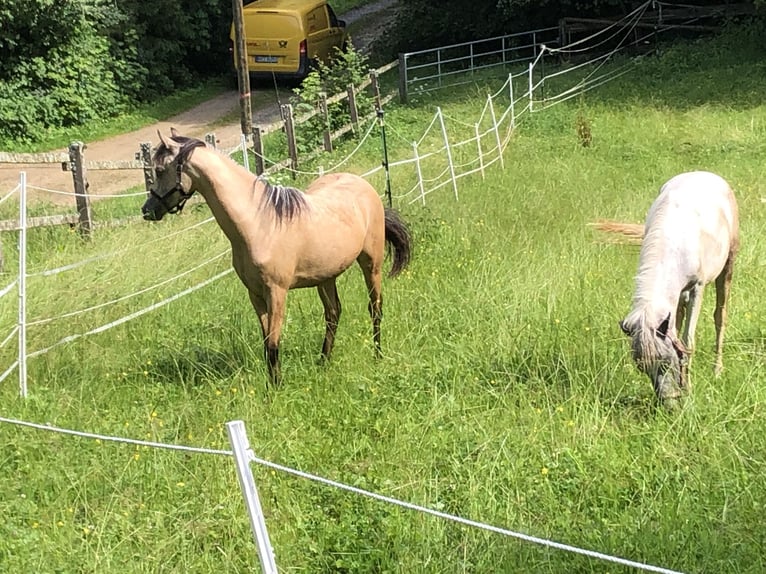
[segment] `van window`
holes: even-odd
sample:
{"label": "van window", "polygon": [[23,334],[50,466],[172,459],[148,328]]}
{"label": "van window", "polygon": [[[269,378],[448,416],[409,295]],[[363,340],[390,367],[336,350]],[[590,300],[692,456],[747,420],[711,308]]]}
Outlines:
{"label": "van window", "polygon": [[327,7],[329,14],[329,22],[331,27],[340,27],[339,21],[336,15],[336,14],[330,5],[328,3]]}
{"label": "van window", "polygon": [[316,32],[327,29],[329,27],[329,23],[326,9],[324,5],[313,10],[307,15],[308,31],[309,33]]}

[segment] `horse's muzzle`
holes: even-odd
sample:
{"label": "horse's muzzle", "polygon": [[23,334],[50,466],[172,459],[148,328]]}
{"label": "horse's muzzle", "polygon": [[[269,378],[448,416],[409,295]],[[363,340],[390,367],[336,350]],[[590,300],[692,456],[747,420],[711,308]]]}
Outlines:
{"label": "horse's muzzle", "polygon": [[144,220],[149,221],[160,221],[163,217],[166,212],[157,202],[154,202],[150,199],[143,205],[141,209]]}

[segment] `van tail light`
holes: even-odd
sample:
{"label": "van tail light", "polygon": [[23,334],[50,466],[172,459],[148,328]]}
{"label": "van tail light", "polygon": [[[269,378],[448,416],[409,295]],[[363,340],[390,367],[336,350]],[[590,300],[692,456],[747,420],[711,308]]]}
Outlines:
{"label": "van tail light", "polygon": [[300,56],[306,56],[307,52],[307,40],[305,39],[300,42],[299,51]]}

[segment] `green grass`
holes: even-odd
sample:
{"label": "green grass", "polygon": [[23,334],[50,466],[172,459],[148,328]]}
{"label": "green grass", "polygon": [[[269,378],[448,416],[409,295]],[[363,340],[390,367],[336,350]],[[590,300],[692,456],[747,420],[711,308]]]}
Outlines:
{"label": "green grass", "polygon": [[[321,308],[314,290],[290,293],[282,348],[284,387],[267,392],[257,324],[244,289],[233,275],[142,318],[29,360],[30,398],[19,399],[12,377],[0,386],[1,415],[112,435],[227,449],[225,422],[244,419],[253,451],[260,457],[443,511],[593,550],[688,572],[762,573],[766,510],[764,340],[760,319],[766,312],[761,290],[766,216],[763,211],[766,108],[753,94],[766,88],[761,61],[747,51],[751,43],[718,41],[674,50],[588,95],[524,118],[505,155],[505,165],[459,181],[459,202],[448,187],[428,196],[426,207],[397,202],[413,230],[416,254],[409,271],[384,283],[383,360],[374,361],[362,276],[353,268],[338,281],[344,308],[333,360],[326,367],[316,364],[323,331]],[[256,554],[231,460],[100,442],[1,424],[0,434],[0,570],[10,572],[257,572]],[[601,217],[641,222],[660,185],[674,174],[704,168],[724,174],[738,192],[743,245],[735,270],[723,376],[713,379],[712,293],[707,293],[698,331],[692,394],[676,414],[657,409],[651,385],[634,367],[618,323],[629,309],[638,254],[634,247],[608,244],[585,224]],[[551,550],[387,505],[253,466],[278,564],[285,572],[632,572],[625,567]],[[29,317],[44,317],[119,297],[180,272],[226,249],[226,241],[214,223],[180,235],[169,235],[209,215],[203,206],[161,223],[100,230],[87,245],[61,228],[30,231],[30,273],[124,248],[132,251],[52,278],[29,278]],[[111,307],[28,330],[30,351],[97,326],[191,286],[230,265],[224,258],[167,286]],[[408,157],[434,109],[405,107],[387,113],[392,156]],[[485,102],[479,89],[443,95],[444,115],[471,123]],[[15,297],[0,299],[1,335],[16,322]],[[349,169],[362,172],[381,161],[375,141]],[[592,125],[592,147],[581,147],[574,126],[578,114]],[[412,178],[393,170],[394,195],[407,191]],[[14,242],[6,235],[6,261],[14,261]],[[684,58],[696,58],[699,68],[678,69]]]}

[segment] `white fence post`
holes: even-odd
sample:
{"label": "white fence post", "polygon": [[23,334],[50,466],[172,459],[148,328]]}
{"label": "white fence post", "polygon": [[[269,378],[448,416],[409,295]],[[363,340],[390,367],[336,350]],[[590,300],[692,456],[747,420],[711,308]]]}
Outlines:
{"label": "white fence post", "polygon": [[437,111],[440,122],[441,129],[445,144],[445,146],[452,182],[455,199],[458,200],[458,193],[457,184],[454,166],[452,158],[452,154],[447,135],[446,128],[442,112],[440,107],[437,107]]}
{"label": "white fence post", "polygon": [[529,109],[531,113],[533,110],[533,74],[534,64],[530,62],[528,71],[529,101]]}
{"label": "white fence post", "polygon": [[482,179],[485,179],[484,165],[483,158],[479,128],[479,123],[474,124],[475,130],[475,139],[476,137],[478,155],[479,163]]}
{"label": "white fence post", "polygon": [[417,142],[413,142],[413,149],[415,162],[418,180],[418,184],[420,189],[420,195],[421,201],[423,206],[425,206],[425,193],[421,167],[419,155],[417,146],[418,146]]}
{"label": "white fence post", "polygon": [[515,127],[515,116],[513,82],[513,75],[511,72],[509,75],[509,84],[510,106],[511,127],[512,131]]}
{"label": "white fence post", "polygon": [[19,225],[19,267],[18,290],[19,297],[18,318],[18,359],[20,394],[24,399],[28,393],[27,387],[26,340],[26,290],[27,224],[27,189],[26,172],[20,172]]}
{"label": "white fence post", "polygon": [[278,574],[273,551],[270,542],[253,475],[250,466],[253,454],[250,448],[243,420],[226,422],[226,426],[231,446],[233,451],[237,473],[249,515],[251,526],[256,544],[263,574]]}
{"label": "white fence post", "polygon": [[499,130],[492,99],[491,95],[488,95],[488,101],[490,113],[492,119],[498,150],[498,154],[502,168],[504,168],[503,152]]}
{"label": "white fence post", "polygon": [[248,148],[247,141],[247,137],[245,134],[241,134],[241,146],[243,153],[243,163],[245,168],[250,172],[249,161]]}

